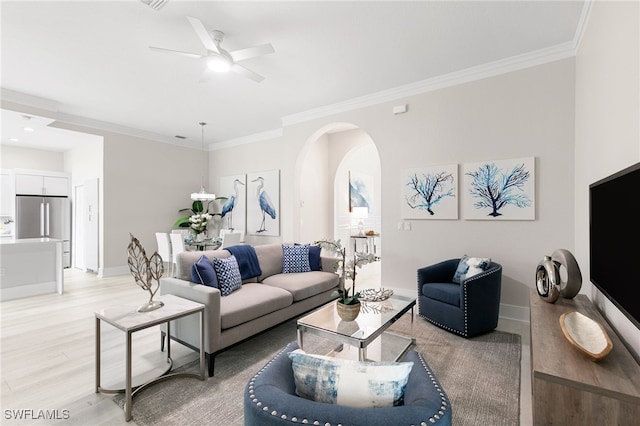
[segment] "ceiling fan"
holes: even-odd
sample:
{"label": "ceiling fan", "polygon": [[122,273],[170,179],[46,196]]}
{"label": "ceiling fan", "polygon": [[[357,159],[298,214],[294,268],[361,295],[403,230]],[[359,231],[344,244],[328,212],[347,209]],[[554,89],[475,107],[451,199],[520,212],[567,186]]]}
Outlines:
{"label": "ceiling fan", "polygon": [[192,58],[205,59],[210,70],[217,72],[224,72],[231,71],[237,74],[248,78],[257,82],[261,82],[264,77],[238,64],[237,62],[248,59],[276,52],[271,44],[265,44],[229,52],[220,46],[224,38],[224,32],[216,30],[208,32],[201,21],[196,18],[187,16],[188,20],[194,29],[197,35],[206,49],[207,53],[203,55],[150,46],[151,50],[168,53],[176,54]]}

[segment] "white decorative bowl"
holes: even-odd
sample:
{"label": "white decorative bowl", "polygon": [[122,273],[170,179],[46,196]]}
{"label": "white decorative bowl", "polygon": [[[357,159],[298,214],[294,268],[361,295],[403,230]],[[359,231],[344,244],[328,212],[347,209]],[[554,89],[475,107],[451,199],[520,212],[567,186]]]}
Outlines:
{"label": "white decorative bowl", "polygon": [[382,301],[387,299],[393,294],[393,290],[381,288],[382,289],[365,289],[360,292],[360,300],[365,301],[373,302]]}
{"label": "white decorative bowl", "polygon": [[602,325],[588,317],[576,311],[563,313],[560,317],[560,323],[563,333],[569,342],[593,361],[598,361],[604,358],[612,349],[612,343]]}

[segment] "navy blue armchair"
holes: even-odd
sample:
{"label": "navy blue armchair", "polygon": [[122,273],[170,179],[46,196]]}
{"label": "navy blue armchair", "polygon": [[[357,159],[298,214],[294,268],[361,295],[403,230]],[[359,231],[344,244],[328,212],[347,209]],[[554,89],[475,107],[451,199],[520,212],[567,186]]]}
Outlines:
{"label": "navy blue armchair", "polygon": [[418,291],[418,315],[439,327],[467,338],[486,333],[495,329],[498,322],[501,288],[502,268],[500,264],[491,261],[487,270],[463,280],[459,284],[452,281],[460,259],[450,259],[433,265],[418,269],[417,273]]}
{"label": "navy blue armchair", "polygon": [[356,408],[312,401],[296,395],[292,364],[288,353],[298,348],[297,343],[292,342],[273,358],[265,367],[252,377],[246,386],[244,394],[244,426],[268,426],[300,424],[371,426],[406,425],[451,425],[452,413],[449,399],[425,361],[421,355],[415,351],[410,351],[402,361],[414,361],[404,393],[404,405],[384,408]]}

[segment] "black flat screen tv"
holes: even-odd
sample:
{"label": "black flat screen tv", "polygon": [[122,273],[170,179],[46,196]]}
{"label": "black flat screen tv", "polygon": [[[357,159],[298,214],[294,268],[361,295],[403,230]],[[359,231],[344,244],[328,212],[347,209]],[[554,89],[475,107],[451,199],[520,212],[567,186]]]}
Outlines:
{"label": "black flat screen tv", "polygon": [[589,225],[590,281],[640,330],[640,299],[637,295],[640,290],[640,162],[627,168],[589,185]]}

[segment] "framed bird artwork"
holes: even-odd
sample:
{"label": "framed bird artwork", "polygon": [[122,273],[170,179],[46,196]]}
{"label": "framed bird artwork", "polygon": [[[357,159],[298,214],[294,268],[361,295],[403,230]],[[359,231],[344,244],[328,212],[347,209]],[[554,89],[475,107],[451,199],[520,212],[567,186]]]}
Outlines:
{"label": "framed bird artwork", "polygon": [[232,231],[246,233],[247,198],[246,181],[246,174],[237,174],[239,175],[224,176],[220,178],[219,185],[219,195],[227,198],[220,208],[221,219],[221,229],[227,229]]}
{"label": "framed bird artwork", "polygon": [[264,172],[252,173],[247,174],[247,233],[251,235],[280,236],[280,170],[273,170]]}

